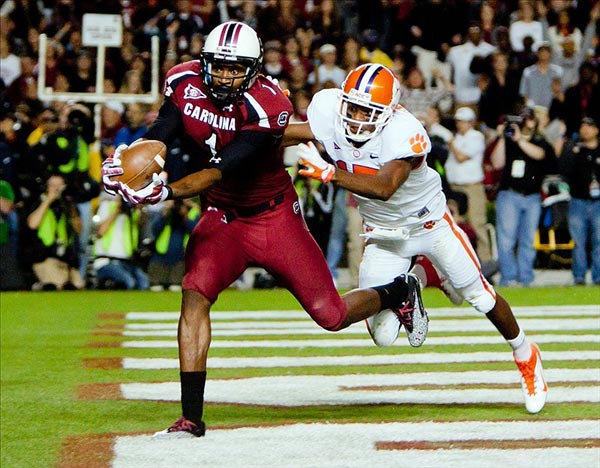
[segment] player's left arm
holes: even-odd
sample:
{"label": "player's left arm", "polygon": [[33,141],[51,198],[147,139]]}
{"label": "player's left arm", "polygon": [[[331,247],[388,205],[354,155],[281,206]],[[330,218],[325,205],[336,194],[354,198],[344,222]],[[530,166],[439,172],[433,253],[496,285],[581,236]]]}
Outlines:
{"label": "player's left arm", "polygon": [[392,160],[385,164],[375,174],[361,174],[351,173],[342,169],[337,168],[333,177],[331,180],[339,186],[348,190],[356,194],[364,197],[386,201],[401,187],[408,178],[413,167],[417,166],[422,159],[419,157]]}
{"label": "player's left arm", "polygon": [[304,166],[298,173],[304,176],[327,182],[334,182],[339,186],[359,195],[373,199],[388,200],[405,182],[408,178],[412,169],[422,163],[424,155],[416,155],[392,160],[384,164],[378,171],[371,173],[351,173],[343,169],[338,168],[324,160],[312,142],[306,144],[299,144],[299,163]]}
{"label": "player's left arm", "polygon": [[172,195],[168,198],[190,198],[200,194],[224,178],[237,173],[241,170],[255,158],[266,150],[279,144],[280,136],[274,133],[254,131],[243,131],[238,134],[235,139],[220,150],[216,155],[211,158],[208,168],[191,174],[169,185]]}

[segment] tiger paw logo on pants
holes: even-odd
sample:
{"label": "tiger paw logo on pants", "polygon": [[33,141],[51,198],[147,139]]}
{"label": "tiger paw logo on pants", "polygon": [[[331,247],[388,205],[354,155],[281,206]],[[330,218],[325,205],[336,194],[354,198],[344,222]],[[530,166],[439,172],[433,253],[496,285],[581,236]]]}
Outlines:
{"label": "tiger paw logo on pants", "polygon": [[424,152],[427,147],[428,144],[426,140],[424,135],[420,134],[417,134],[409,140],[410,146],[411,144],[411,149],[414,153],[419,154],[423,152]]}

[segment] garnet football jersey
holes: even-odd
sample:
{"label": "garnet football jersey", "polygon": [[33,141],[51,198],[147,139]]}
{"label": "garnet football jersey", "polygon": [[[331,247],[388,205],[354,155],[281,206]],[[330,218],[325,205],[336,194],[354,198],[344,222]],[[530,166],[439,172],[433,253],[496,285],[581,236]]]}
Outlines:
{"label": "garnet football jersey", "polygon": [[[201,158],[199,167],[203,168],[208,167],[211,158],[219,158],[221,149],[230,143],[240,131],[268,132],[279,138],[287,126],[292,110],[292,104],[277,86],[261,75],[244,95],[243,101],[222,107],[216,105],[203,81],[203,71],[200,61],[189,61],[173,67],[167,74],[164,92],[165,98],[170,100],[179,108],[181,119],[181,128],[176,131],[184,133],[187,139],[192,141],[197,145],[198,151],[190,153],[193,157]],[[204,195],[208,204],[224,208],[256,205],[271,199],[288,189],[291,183],[290,177],[285,169],[279,145],[274,145],[253,157],[252,161],[246,161],[243,167],[226,177],[218,184],[208,190]]]}
{"label": "garnet football jersey", "polygon": [[[424,128],[416,118],[402,107],[395,110],[390,120],[381,132],[359,147],[353,146],[336,124],[337,111],[340,107],[341,89],[325,89],[316,93],[309,106],[307,114],[311,130],[337,166],[352,173],[374,174],[386,163],[396,159],[409,158],[416,155],[429,153],[432,145]],[[422,223],[426,219],[442,217],[445,209],[445,200],[441,190],[441,177],[423,161],[419,166],[414,168],[405,182],[387,201],[372,199],[354,195],[359,205],[359,211],[368,226],[392,229],[400,227],[407,227]]]}

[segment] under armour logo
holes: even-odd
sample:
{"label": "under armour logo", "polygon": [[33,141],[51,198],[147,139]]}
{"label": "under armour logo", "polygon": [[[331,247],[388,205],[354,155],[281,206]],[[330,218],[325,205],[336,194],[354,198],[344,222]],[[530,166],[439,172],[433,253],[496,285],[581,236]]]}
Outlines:
{"label": "under armour logo", "polygon": [[233,104],[230,104],[222,108],[223,111],[232,112],[233,110]]}
{"label": "under armour logo", "polygon": [[221,162],[222,158],[214,156],[208,161],[210,162],[214,162],[212,163],[219,164]]}

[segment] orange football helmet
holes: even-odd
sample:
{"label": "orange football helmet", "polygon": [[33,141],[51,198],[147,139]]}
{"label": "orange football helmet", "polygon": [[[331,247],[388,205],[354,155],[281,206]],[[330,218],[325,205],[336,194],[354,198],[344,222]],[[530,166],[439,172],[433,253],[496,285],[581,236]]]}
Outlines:
{"label": "orange football helmet", "polygon": [[[370,63],[362,65],[356,68],[349,73],[342,85],[342,93],[341,104],[338,112],[337,127],[350,139],[357,142],[365,142],[380,132],[389,121],[400,98],[400,84],[392,71],[383,65]],[[348,109],[349,105],[359,106],[366,113],[366,120],[356,120],[349,115]]]}

